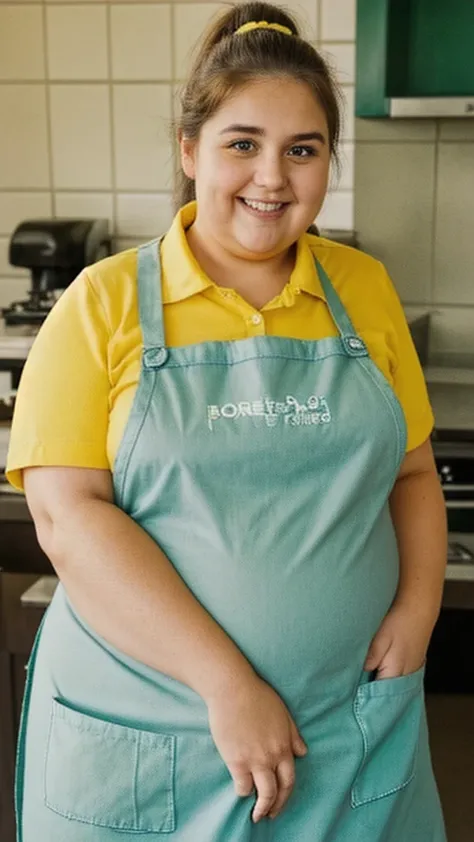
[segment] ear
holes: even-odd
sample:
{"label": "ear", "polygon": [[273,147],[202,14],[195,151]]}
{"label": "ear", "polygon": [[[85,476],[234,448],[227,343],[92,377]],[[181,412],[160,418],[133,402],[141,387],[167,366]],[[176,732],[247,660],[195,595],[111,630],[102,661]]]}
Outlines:
{"label": "ear", "polygon": [[196,168],[195,164],[196,152],[196,141],[185,137],[180,133],[178,138],[180,149],[181,162],[182,168],[186,176],[191,179],[195,180],[195,172]]}

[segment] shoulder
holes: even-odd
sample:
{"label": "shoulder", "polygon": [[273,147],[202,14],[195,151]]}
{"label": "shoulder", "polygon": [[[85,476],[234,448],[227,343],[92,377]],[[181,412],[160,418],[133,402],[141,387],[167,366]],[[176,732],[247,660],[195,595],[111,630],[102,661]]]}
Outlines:
{"label": "shoulder", "polygon": [[107,289],[112,289],[116,291],[121,287],[131,283],[136,283],[137,269],[138,248],[136,247],[112,255],[86,267],[85,272],[89,280],[95,291],[106,293]]}
{"label": "shoulder", "polygon": [[137,270],[138,248],[136,247],[115,254],[86,267],[84,274],[93,292],[99,301],[112,331],[130,314],[135,321],[138,304],[137,285]]}
{"label": "shoulder", "polygon": [[379,260],[358,249],[329,240],[309,233],[307,236],[310,249],[315,258],[317,258],[327,272],[335,286],[339,286],[342,281],[350,279],[354,282],[368,280],[383,282],[387,276],[386,268]]}

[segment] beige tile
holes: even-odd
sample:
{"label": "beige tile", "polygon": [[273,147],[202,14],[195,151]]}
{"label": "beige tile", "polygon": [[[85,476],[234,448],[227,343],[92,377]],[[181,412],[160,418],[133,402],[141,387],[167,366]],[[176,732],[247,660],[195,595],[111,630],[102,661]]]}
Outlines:
{"label": "beige tile", "polygon": [[441,141],[461,140],[474,141],[474,119],[471,118],[467,119],[439,120],[439,136]]}
{"label": "beige tile", "polygon": [[343,101],[344,105],[342,116],[342,135],[341,139],[344,141],[353,140],[355,133],[355,122],[354,118],[355,100],[355,90],[354,86],[346,86],[342,88]]}
{"label": "beige tile", "polygon": [[354,84],[355,80],[355,44],[337,44],[323,43],[320,47],[320,51],[325,59],[329,62],[340,84]]}
{"label": "beige tile", "polygon": [[[71,4],[77,5],[79,0],[44,0],[46,5]],[[83,3],[90,4],[103,3],[105,0],[80,0],[81,4]],[[108,0],[108,2],[112,2],[112,0]]]}
{"label": "beige tile", "polygon": [[131,238],[120,238],[114,237],[112,240],[112,253],[114,254],[125,251],[130,249],[135,248],[142,244],[146,241],[143,237]]}
{"label": "beige tile", "polygon": [[430,349],[432,353],[446,352],[461,353],[474,353],[474,308],[466,307],[443,307],[438,305],[431,313],[430,334]]}
{"label": "beige tile", "polygon": [[354,196],[352,191],[340,192],[328,192],[325,202],[321,211],[317,218],[316,223],[320,228],[329,229],[329,228],[345,230],[352,230],[354,227]]}
{"label": "beige tile", "polygon": [[13,301],[18,301],[26,299],[30,286],[30,278],[21,276],[13,277],[0,277],[0,307],[5,307],[10,306]]}
{"label": "beige tile", "polygon": [[173,158],[171,138],[171,86],[154,84],[142,85],[124,85],[116,84],[114,88],[114,132],[116,175],[116,185],[118,189],[133,190],[172,190],[173,172]]}
{"label": "beige tile", "polygon": [[474,144],[458,143],[440,143],[438,151],[438,178],[435,244],[435,277],[434,296],[436,302],[459,304],[474,304],[474,244],[473,229],[474,207]]}
{"label": "beige tile", "polygon": [[43,24],[43,9],[39,6],[0,6],[0,80],[31,80],[44,79],[45,74]]}
{"label": "beige tile", "polygon": [[96,6],[47,6],[47,18],[48,70],[51,79],[66,80],[100,80],[108,77],[106,5],[102,3]]}
{"label": "beige tile", "polygon": [[222,5],[215,3],[204,3],[186,4],[178,3],[173,5],[174,23],[174,78],[180,80],[186,78],[190,64],[193,58],[197,42],[210,21],[222,10]]}
{"label": "beige tile", "polygon": [[19,223],[29,219],[48,217],[52,216],[52,198],[50,193],[30,193],[0,192],[0,234],[6,235],[11,233]]}
{"label": "beige tile", "polygon": [[8,257],[10,239],[7,237],[0,237],[0,276],[21,277],[29,276],[28,270],[19,267],[15,267],[10,264]]}
{"label": "beige tile", "polygon": [[111,153],[109,91],[107,85],[80,85],[54,84],[50,87],[54,184],[55,188],[78,189],[107,189],[111,187]]}
{"label": "beige tile", "polygon": [[321,18],[322,22],[321,39],[327,41],[355,41],[356,35],[356,0],[321,0],[322,6],[322,13]]}
{"label": "beige tile", "polygon": [[172,109],[173,119],[176,120],[180,117],[181,111],[180,95],[182,90],[184,86],[184,83],[180,83],[172,85]]}
{"label": "beige tile", "polygon": [[109,193],[93,193],[82,192],[78,193],[55,193],[55,209],[57,217],[97,218],[109,220],[109,231],[113,230],[113,220],[114,216],[113,205],[113,196]]}
{"label": "beige tile", "polygon": [[335,190],[352,190],[354,186],[354,165],[355,145],[352,143],[346,142],[341,144],[340,149],[340,162],[341,170],[338,178],[337,171],[335,171],[331,178],[331,185],[333,185]]}
{"label": "beige tile", "polygon": [[49,187],[50,179],[47,142],[47,118],[45,85],[0,85],[0,112],[3,129],[0,133],[0,188],[14,189],[23,188],[42,188]]}
{"label": "beige tile", "polygon": [[117,194],[117,221],[116,232],[119,237],[155,237],[168,230],[173,218],[172,194]]}
{"label": "beige tile", "polygon": [[390,141],[396,143],[403,141],[413,141],[427,142],[436,138],[436,121],[428,119],[411,120],[409,119],[369,119],[357,118],[355,121],[355,133],[357,141]]}
{"label": "beige tile", "polygon": [[300,25],[302,34],[306,40],[313,41],[317,40],[319,36],[319,30],[318,26],[319,18],[319,4],[318,0],[286,0],[282,0],[275,4],[281,6],[286,10],[287,9],[295,15],[298,24]]}
{"label": "beige tile", "polygon": [[431,293],[431,266],[434,184],[434,144],[366,144],[360,143],[356,145],[355,164],[355,227],[358,233],[362,249],[382,260],[386,265],[403,300],[409,303],[429,302]]}
{"label": "beige tile", "polygon": [[164,80],[171,79],[172,73],[171,48],[171,5],[150,6],[140,3],[131,5],[111,5],[111,41],[113,78],[125,80]]}

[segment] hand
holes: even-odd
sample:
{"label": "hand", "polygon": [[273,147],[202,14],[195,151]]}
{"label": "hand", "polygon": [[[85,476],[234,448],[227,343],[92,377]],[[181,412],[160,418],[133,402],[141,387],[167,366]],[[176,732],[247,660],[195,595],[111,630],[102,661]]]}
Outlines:
{"label": "hand", "polygon": [[248,796],[256,789],[257,799],[252,816],[253,821],[257,822],[266,815],[273,819],[279,814],[290,797],[295,781],[295,770],[294,755],[301,757],[307,753],[307,748],[291,716],[281,698],[266,682],[256,676],[246,680],[237,688],[218,699],[208,700],[209,723],[214,742],[233,779],[238,796]]}
{"label": "hand", "polygon": [[386,616],[370,645],[364,666],[365,670],[377,670],[377,678],[382,679],[402,676],[415,672],[422,667],[426,659],[426,655],[434,624],[433,619],[424,616],[418,611],[405,605],[394,604]]}

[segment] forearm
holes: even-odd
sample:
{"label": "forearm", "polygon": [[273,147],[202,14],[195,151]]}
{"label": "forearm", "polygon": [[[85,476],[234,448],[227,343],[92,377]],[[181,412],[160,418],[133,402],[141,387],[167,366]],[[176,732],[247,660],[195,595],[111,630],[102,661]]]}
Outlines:
{"label": "forearm", "polygon": [[445,503],[440,483],[434,470],[408,475],[397,480],[390,498],[390,507],[398,543],[400,559],[400,580],[395,604],[406,606],[415,613],[429,626],[434,627],[441,605],[447,555],[447,527]]}
{"label": "forearm", "polygon": [[77,503],[52,524],[44,547],[78,613],[105,639],[124,653],[186,684],[207,700],[229,690],[240,680],[253,673],[251,666],[233,642],[195,598],[164,554],[150,536],[120,509],[109,502],[93,499]]}

